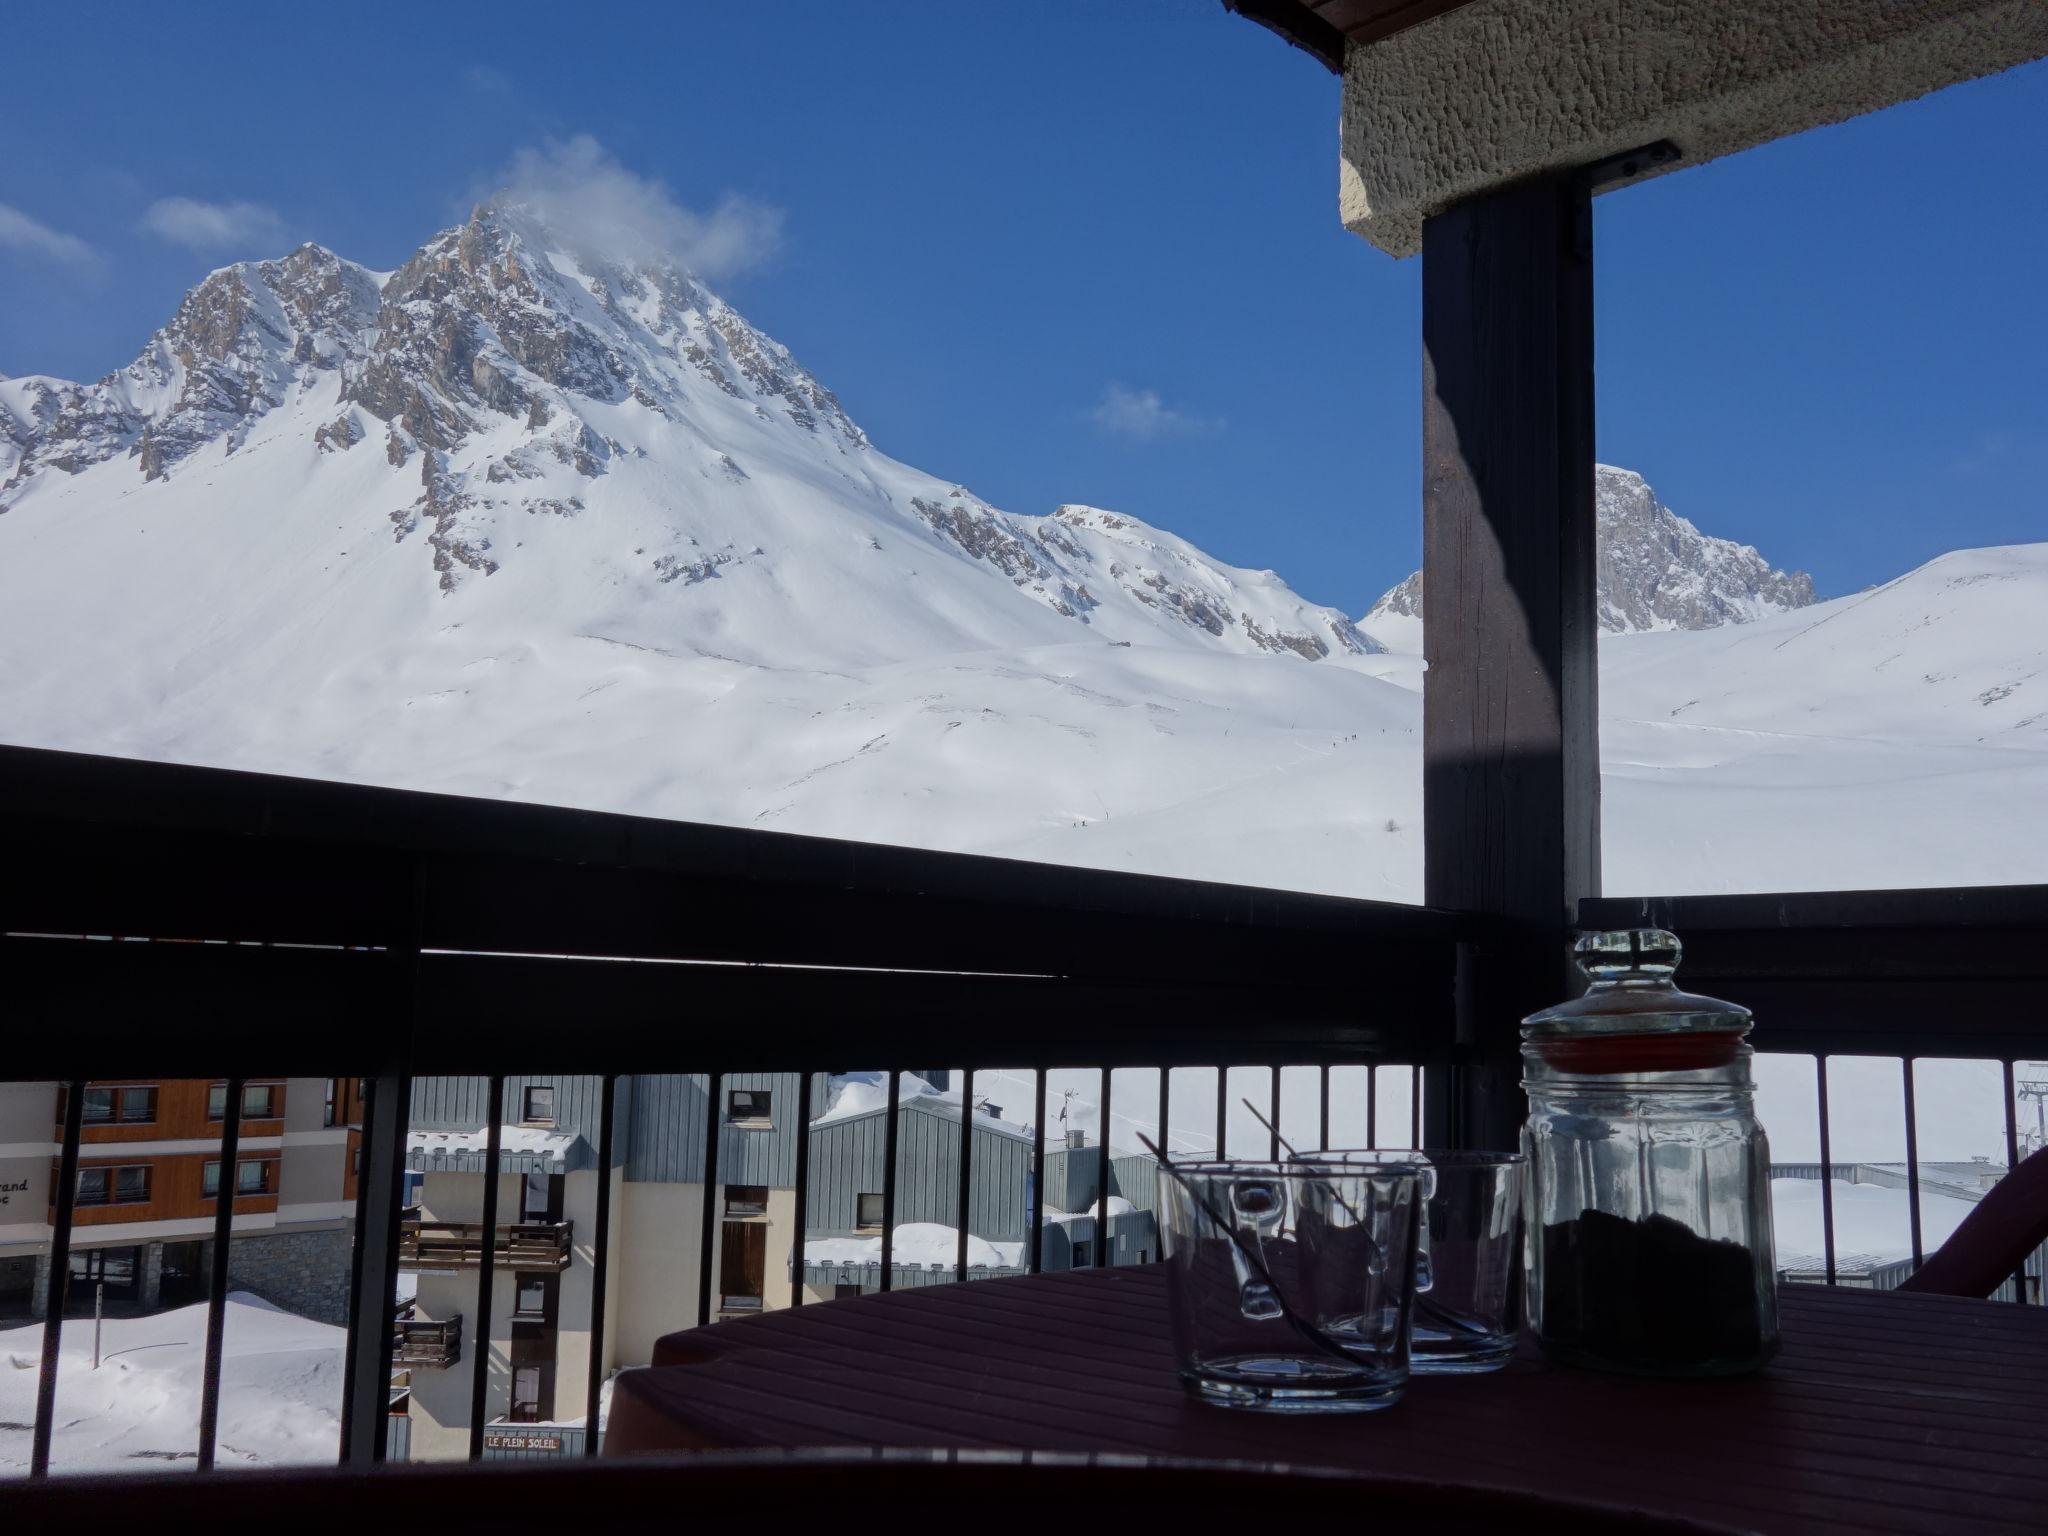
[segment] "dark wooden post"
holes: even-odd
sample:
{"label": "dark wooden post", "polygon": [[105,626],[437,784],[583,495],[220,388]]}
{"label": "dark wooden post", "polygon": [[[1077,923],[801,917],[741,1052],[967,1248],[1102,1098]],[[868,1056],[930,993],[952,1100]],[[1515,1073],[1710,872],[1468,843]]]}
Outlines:
{"label": "dark wooden post", "polygon": [[1423,254],[1426,903],[1498,918],[1498,929],[1461,955],[1458,1041],[1450,1071],[1432,1072],[1424,1132],[1431,1143],[1511,1147],[1523,1114],[1516,1025],[1521,1015],[1563,997],[1569,985],[1566,942],[1577,899],[1599,894],[1599,792],[1593,469],[1594,375],[1590,196],[1584,177],[1560,174],[1490,192],[1427,221]]}

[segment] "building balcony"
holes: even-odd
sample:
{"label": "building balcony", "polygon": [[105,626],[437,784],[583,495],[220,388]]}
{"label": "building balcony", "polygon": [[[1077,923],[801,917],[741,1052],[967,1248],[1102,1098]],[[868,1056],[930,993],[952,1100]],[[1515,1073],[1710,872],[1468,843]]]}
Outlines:
{"label": "building balcony", "polygon": [[414,1302],[402,1303],[394,1322],[393,1335],[393,1363],[395,1367],[442,1369],[458,1364],[462,1357],[462,1337],[463,1321],[460,1315],[440,1322],[413,1317]]}
{"label": "building balcony", "polygon": [[[480,1268],[485,1245],[485,1229],[481,1223],[436,1222],[424,1219],[415,1206],[402,1215],[398,1261],[401,1269],[412,1271],[458,1270]],[[569,1267],[573,1227],[571,1221],[503,1223],[496,1227],[492,1262],[495,1269],[518,1271],[561,1271]]]}

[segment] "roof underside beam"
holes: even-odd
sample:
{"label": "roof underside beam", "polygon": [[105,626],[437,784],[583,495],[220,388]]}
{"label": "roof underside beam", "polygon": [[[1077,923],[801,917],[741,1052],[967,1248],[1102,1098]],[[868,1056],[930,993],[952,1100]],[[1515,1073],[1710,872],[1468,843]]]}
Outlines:
{"label": "roof underside beam", "polygon": [[[1346,226],[1395,257],[1418,253],[1425,220],[1473,197],[1531,177],[1589,166],[1644,145],[1668,140],[1679,153],[1640,170],[1655,175],[1909,100],[1947,86],[2048,56],[2048,6],[2037,0],[1722,0],[1715,4],[1677,5],[1649,0],[1225,0],[1228,5],[1344,72],[1339,206]],[[1938,209],[1939,189],[1920,189],[1914,207],[1923,216]]]}

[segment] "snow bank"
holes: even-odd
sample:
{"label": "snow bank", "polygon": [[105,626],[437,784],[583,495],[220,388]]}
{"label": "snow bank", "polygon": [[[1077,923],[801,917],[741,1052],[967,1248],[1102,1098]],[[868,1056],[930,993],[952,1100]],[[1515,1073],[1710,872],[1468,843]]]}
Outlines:
{"label": "snow bank", "polygon": [[[101,1365],[92,1369],[93,1327],[91,1319],[67,1319],[63,1331],[51,1464],[54,1471],[161,1471],[195,1461],[207,1310],[203,1303],[142,1317],[109,1319],[103,1324]],[[333,1463],[338,1454],[345,1330],[287,1313],[246,1292],[231,1292],[226,1306],[217,1459],[219,1468]],[[0,1468],[19,1476],[28,1468],[43,1328],[35,1324],[0,1332]]]}

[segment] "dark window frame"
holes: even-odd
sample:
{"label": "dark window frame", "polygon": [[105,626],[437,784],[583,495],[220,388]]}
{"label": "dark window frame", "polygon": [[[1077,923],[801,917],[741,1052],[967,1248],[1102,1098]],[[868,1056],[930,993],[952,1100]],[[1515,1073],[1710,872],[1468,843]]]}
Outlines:
{"label": "dark window frame", "polygon": [[773,1128],[773,1090],[766,1088],[730,1088],[727,1093],[726,1124],[745,1128]]}
{"label": "dark window frame", "polygon": [[[240,1123],[281,1119],[282,1108],[279,1102],[279,1084],[271,1082],[250,1082],[243,1087]],[[222,1123],[225,1119],[226,1095],[227,1086],[224,1080],[209,1084],[207,1100],[207,1120],[211,1123]],[[250,1107],[252,1095],[263,1095],[258,1102],[264,1107],[259,1111],[252,1111]]]}
{"label": "dark window frame", "polygon": [[[91,1084],[82,1090],[82,1123],[89,1126],[130,1125],[154,1124],[157,1120],[159,1111],[159,1089],[156,1084],[144,1083]],[[129,1113],[129,1095],[145,1094],[145,1112]],[[94,1105],[102,1099],[106,1107],[104,1113],[95,1113]]]}
{"label": "dark window frame", "polygon": [[[541,1421],[541,1395],[546,1389],[544,1374],[540,1365],[515,1365],[511,1374],[508,1422],[533,1423]],[[534,1396],[522,1399],[519,1395],[521,1376],[531,1376]]]}
{"label": "dark window frame", "polygon": [[[515,1287],[513,1317],[518,1320],[530,1320],[545,1319],[548,1309],[548,1286],[545,1276],[520,1276]],[[529,1292],[537,1297],[537,1305],[529,1307],[527,1303]]]}
{"label": "dark window frame", "polygon": [[[528,1085],[523,1091],[521,1124],[549,1127],[555,1127],[558,1122],[558,1101],[556,1088],[553,1084]],[[545,1095],[546,1115],[539,1115],[534,1112],[536,1095]]]}
{"label": "dark window frame", "polygon": [[[769,1186],[752,1186],[726,1185],[725,1190],[724,1213],[726,1218],[739,1220],[762,1219],[768,1215]],[[759,1200],[748,1198],[758,1192]]]}
{"label": "dark window frame", "polygon": [[[78,1171],[79,1185],[75,1198],[76,1206],[96,1208],[151,1203],[154,1165],[146,1163],[133,1164],[103,1164],[81,1167]],[[140,1194],[126,1194],[122,1193],[123,1175],[140,1174]],[[95,1176],[102,1180],[102,1193],[96,1196],[87,1194],[87,1180]]]}
{"label": "dark window frame", "polygon": [[[887,1214],[884,1194],[872,1192],[859,1192],[856,1196],[855,1227],[857,1231],[872,1231],[879,1232],[882,1228]],[[867,1219],[871,1208],[874,1214],[872,1220]]]}
{"label": "dark window frame", "polygon": [[[276,1179],[271,1170],[278,1166],[278,1159],[263,1157],[237,1159],[235,1199],[272,1195],[276,1193]],[[202,1199],[218,1199],[221,1162],[218,1158],[207,1160],[202,1166]],[[244,1181],[251,1169],[256,1172],[256,1187],[244,1187]]]}

